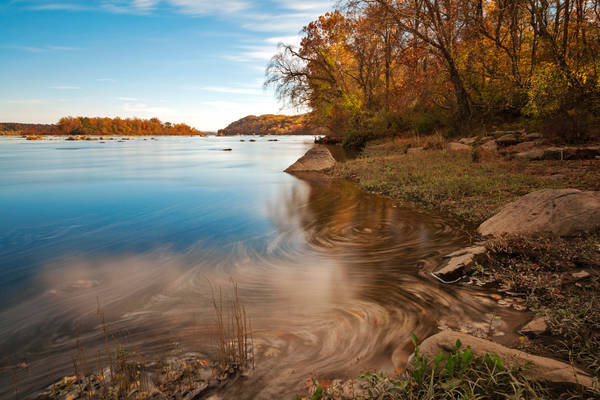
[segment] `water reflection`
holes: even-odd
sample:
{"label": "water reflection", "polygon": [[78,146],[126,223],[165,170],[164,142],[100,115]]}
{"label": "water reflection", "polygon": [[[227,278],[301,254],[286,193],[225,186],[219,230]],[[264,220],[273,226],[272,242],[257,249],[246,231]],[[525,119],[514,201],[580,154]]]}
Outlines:
{"label": "water reflection", "polygon": [[[26,360],[30,367],[19,375],[21,389],[30,392],[71,371],[71,356],[79,339],[91,357],[104,345],[96,310],[99,298],[111,331],[119,334],[128,344],[149,358],[171,350],[213,353],[214,322],[209,282],[227,289],[232,278],[240,284],[239,296],[252,320],[258,367],[250,376],[225,388],[224,398],[282,398],[302,392],[305,379],[315,373],[321,377],[349,377],[370,369],[393,371],[403,367],[411,350],[409,334],[425,337],[440,325],[455,326],[468,324],[485,328],[492,313],[500,320],[510,320],[511,312],[503,311],[474,291],[439,285],[426,272],[439,263],[442,255],[467,243],[465,235],[439,217],[410,208],[394,206],[391,200],[359,191],[354,185],[313,175],[285,176],[275,172],[261,176],[260,183],[243,193],[263,191],[270,180],[268,196],[262,196],[260,207],[248,206],[248,200],[240,197],[220,206],[239,205],[250,215],[222,210],[220,228],[210,222],[212,213],[204,213],[207,204],[187,212],[204,228],[191,229],[185,246],[150,246],[144,252],[131,245],[129,251],[70,253],[52,259],[36,270],[31,285],[38,293],[0,311],[0,340],[3,368]],[[168,226],[174,217],[180,222],[177,204],[161,213],[140,213],[153,220],[151,227]],[[9,398],[10,384],[5,374],[0,385],[3,397]],[[246,156],[227,165],[237,171]],[[220,229],[227,231],[227,240],[217,240]],[[145,235],[139,230],[140,237],[129,240],[130,245]],[[248,228],[236,229],[236,222]]]}

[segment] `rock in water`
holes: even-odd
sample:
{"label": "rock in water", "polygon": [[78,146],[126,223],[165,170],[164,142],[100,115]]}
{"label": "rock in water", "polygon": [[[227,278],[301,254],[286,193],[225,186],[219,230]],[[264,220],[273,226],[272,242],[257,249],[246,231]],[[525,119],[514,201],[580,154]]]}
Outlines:
{"label": "rock in water", "polygon": [[580,232],[590,231],[600,227],[600,192],[588,191],[584,192],[576,189],[547,189],[533,192],[526,195],[515,201],[504,206],[499,213],[487,220],[478,228],[478,232],[484,236],[490,235],[497,236],[504,234],[521,234],[550,233],[562,236],[574,235]]}
{"label": "rock in water", "polygon": [[321,171],[333,167],[335,164],[335,160],[328,149],[324,146],[317,145],[312,148],[303,156],[284,171],[287,172],[314,171]]}
{"label": "rock in water", "polygon": [[[443,331],[424,340],[419,347],[419,353],[430,360],[434,359],[440,351],[453,351],[456,347],[456,343],[459,339],[463,349],[469,346],[474,354],[481,356],[490,353],[496,353],[507,365],[529,365],[522,372],[531,378],[561,383],[565,382],[578,384],[589,387],[593,385],[593,379],[584,372],[575,368],[569,364],[552,359],[533,355],[517,350],[509,348],[493,342],[462,333],[450,331]],[[414,357],[409,361],[409,365],[414,365]]]}

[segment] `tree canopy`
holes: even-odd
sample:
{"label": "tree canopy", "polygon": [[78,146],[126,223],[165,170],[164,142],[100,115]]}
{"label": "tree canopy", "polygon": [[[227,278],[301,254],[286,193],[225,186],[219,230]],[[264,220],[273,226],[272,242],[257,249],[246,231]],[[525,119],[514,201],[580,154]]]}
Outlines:
{"label": "tree canopy", "polygon": [[296,106],[309,107],[316,122],[346,136],[347,142],[408,129],[418,133],[428,133],[437,128],[451,134],[505,121],[520,121],[556,130],[571,140],[581,140],[600,116],[600,0],[343,0],[340,9],[326,14],[304,27],[300,47],[283,46],[268,64],[266,85],[274,86],[280,99]]}

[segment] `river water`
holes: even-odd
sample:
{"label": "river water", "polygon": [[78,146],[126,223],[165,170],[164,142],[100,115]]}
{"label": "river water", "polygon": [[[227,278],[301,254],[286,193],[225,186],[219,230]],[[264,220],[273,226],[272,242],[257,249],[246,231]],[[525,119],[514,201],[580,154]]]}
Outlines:
{"label": "river water", "polygon": [[520,316],[497,306],[488,293],[438,283],[429,274],[444,255],[467,244],[467,235],[441,216],[396,204],[388,199],[361,191],[351,183],[311,175],[293,176],[282,171],[312,146],[312,137],[296,136],[270,141],[268,137],[240,138],[209,137],[137,138],[127,141],[28,141],[18,138],[0,138],[0,398],[14,398],[14,390],[28,396],[65,374],[73,374],[72,359],[78,339],[92,358],[104,341],[96,311],[100,302],[109,330],[141,354],[154,356],[173,351],[195,351],[214,355],[214,315],[210,284],[228,293],[233,279],[239,286],[239,297],[251,319],[257,366],[248,378],[238,380],[223,393],[224,398],[294,398],[309,377],[351,377],[368,370],[401,370],[412,350],[410,334],[425,337],[446,326],[503,335]]}

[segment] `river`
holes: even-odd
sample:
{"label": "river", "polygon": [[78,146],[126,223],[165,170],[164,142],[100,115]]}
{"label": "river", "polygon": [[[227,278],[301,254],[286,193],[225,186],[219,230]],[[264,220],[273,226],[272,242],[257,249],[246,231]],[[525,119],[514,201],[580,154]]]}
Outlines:
{"label": "river", "polygon": [[257,368],[247,378],[238,380],[224,391],[224,398],[292,398],[303,390],[307,377],[352,377],[367,370],[401,370],[411,352],[410,333],[423,338],[445,327],[508,333],[518,314],[499,307],[487,294],[470,288],[443,285],[428,275],[444,255],[469,243],[467,234],[439,215],[397,204],[387,198],[360,191],[354,184],[313,175],[293,176],[282,171],[312,146],[312,137],[293,136],[270,141],[271,137],[183,137],[133,138],[127,141],[84,141],[46,140],[34,142],[19,138],[0,138],[0,398],[14,398],[14,389],[28,396],[65,374],[73,374],[72,357],[78,339],[92,358],[104,341],[96,311],[100,302],[109,330],[141,354],[154,356],[175,351],[195,351],[214,355],[214,315],[210,284],[228,293],[233,279],[239,286],[239,296],[252,323]]}

